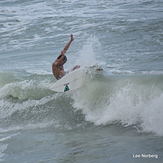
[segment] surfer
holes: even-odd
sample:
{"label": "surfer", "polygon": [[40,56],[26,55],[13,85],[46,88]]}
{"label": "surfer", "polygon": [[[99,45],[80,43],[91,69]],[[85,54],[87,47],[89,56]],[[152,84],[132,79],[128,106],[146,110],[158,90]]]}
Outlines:
{"label": "surfer", "polygon": [[[65,54],[68,49],[70,45],[74,39],[73,35],[72,34],[70,35],[71,39],[70,40],[61,52],[61,53],[58,57],[53,63],[52,66],[52,70],[53,74],[57,80],[61,79],[62,77],[66,75],[66,71],[65,73],[63,65],[67,62],[67,58]],[[71,70],[74,70],[80,68],[80,66],[78,65],[76,66]]]}

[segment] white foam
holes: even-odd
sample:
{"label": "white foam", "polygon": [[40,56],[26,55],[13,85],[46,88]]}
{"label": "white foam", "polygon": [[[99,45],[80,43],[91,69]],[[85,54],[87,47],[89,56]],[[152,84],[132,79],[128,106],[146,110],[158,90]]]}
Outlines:
{"label": "white foam", "polygon": [[3,144],[5,145],[0,145],[0,162],[3,161],[4,161],[3,156],[5,156],[4,150],[5,152],[6,148],[7,150],[8,144]]}
{"label": "white foam", "polygon": [[132,84],[128,83],[125,87],[124,82],[116,83],[117,84],[112,86],[110,82],[110,89],[108,84],[103,82],[102,86],[98,86],[98,82],[91,81],[91,83],[88,83],[86,89],[83,88],[81,92],[76,93],[73,97],[74,101],[74,107],[78,109],[82,109],[82,110],[85,115],[86,120],[92,122],[96,125],[105,125],[117,122],[123,124],[121,125],[127,126],[131,125],[138,126],[144,132],[152,132],[158,135],[163,135],[163,127],[162,129],[163,119],[162,120],[163,114],[162,110],[163,102],[163,95],[160,90],[155,87],[154,85],[149,88],[149,86],[145,86]]}
{"label": "white foam", "polygon": [[140,73],[145,74],[157,74],[155,75],[159,74],[157,75],[162,74],[163,74],[163,71],[157,71],[151,70],[153,71],[143,71]]}
{"label": "white foam", "polygon": [[2,142],[11,138],[11,136],[7,136],[7,137],[0,138],[0,142]]}
{"label": "white foam", "polygon": [[111,73],[116,74],[134,74],[134,72],[130,70],[120,70],[116,69],[112,69],[108,71]]}
{"label": "white foam", "polygon": [[[15,131],[28,130],[41,129],[46,128],[50,126],[54,126],[52,127],[56,126],[54,127],[59,128],[62,126],[58,123],[60,122],[56,120],[52,120],[50,121],[47,119],[48,120],[44,120],[43,122],[34,123],[30,122],[27,124],[12,126],[5,128],[0,128],[0,132],[2,133],[6,133],[11,131]],[[10,138],[10,137],[6,138],[3,139],[2,137],[3,142],[4,141]]]}
{"label": "white foam", "polygon": [[51,72],[44,70],[39,70],[33,69],[35,70],[30,69],[32,70],[26,70],[27,73],[40,75],[44,75],[51,74],[52,76],[52,72]]}
{"label": "white foam", "polygon": [[146,108],[142,110],[141,114],[141,118],[143,122],[142,122],[141,126],[143,131],[148,132],[152,132],[157,134],[158,135],[163,136],[163,130],[162,126],[163,122],[163,92],[161,95],[155,98],[150,101],[149,102],[146,106]]}

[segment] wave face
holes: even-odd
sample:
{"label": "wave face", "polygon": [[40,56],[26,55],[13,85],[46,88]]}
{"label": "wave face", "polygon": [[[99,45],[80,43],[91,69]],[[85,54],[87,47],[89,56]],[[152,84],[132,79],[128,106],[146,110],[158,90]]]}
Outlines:
{"label": "wave face", "polygon": [[[162,127],[163,121],[162,119],[163,115],[162,111],[163,101],[163,75],[131,75],[133,74],[128,75],[120,74],[122,75],[108,74],[90,74],[86,76],[83,87],[75,91],[61,94],[50,91],[49,87],[54,83],[52,75],[48,74],[33,74],[23,70],[18,72],[8,71],[1,72],[0,105],[1,106],[0,113],[0,119],[1,121],[0,126],[1,130],[9,130],[15,128],[26,128],[45,127],[50,125],[54,125],[61,128],[68,127],[72,128],[80,125],[92,123],[97,126],[118,123],[124,126],[131,126],[136,127],[138,131],[148,132],[148,133],[152,132],[158,135],[163,135],[163,131]],[[64,126],[66,122],[67,126]]]}

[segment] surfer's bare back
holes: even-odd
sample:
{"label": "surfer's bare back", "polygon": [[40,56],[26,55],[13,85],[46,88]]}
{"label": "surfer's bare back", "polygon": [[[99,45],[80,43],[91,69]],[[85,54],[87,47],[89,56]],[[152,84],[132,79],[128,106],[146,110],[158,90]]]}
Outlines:
{"label": "surfer's bare back", "polygon": [[[53,74],[57,80],[61,79],[62,77],[66,75],[66,71],[65,73],[63,65],[67,62],[67,58],[65,54],[68,49],[70,45],[74,39],[73,35],[71,33],[70,38],[71,36],[70,40],[61,52],[61,53],[58,57],[53,63],[52,66],[52,70]],[[76,66],[71,70],[74,70],[80,67],[81,66],[76,65],[78,66]]]}

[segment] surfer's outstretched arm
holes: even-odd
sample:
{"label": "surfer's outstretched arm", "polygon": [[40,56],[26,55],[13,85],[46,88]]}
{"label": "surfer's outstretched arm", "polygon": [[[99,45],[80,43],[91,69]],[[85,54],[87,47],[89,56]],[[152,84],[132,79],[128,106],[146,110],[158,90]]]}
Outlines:
{"label": "surfer's outstretched arm", "polygon": [[67,56],[66,58],[65,54],[68,49],[70,45],[74,39],[73,35],[71,33],[70,37],[71,37],[70,41],[69,41],[61,52],[59,56],[58,57],[55,62],[58,64],[60,64],[65,58],[67,62]]}
{"label": "surfer's outstretched arm", "polygon": [[61,55],[64,55],[68,49],[70,45],[74,39],[73,35],[72,34],[70,35],[71,39],[70,40],[61,52],[60,56]]}

